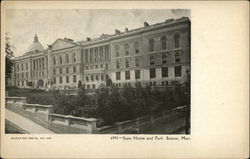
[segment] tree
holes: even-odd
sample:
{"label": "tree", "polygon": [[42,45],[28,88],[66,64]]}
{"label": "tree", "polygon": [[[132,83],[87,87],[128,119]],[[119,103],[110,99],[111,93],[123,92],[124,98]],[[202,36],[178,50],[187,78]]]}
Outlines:
{"label": "tree", "polygon": [[7,83],[7,79],[11,77],[11,74],[13,70],[14,60],[13,62],[14,54],[14,47],[11,43],[10,40],[10,36],[9,38],[8,33],[4,34],[6,35],[5,40],[6,40],[5,43],[6,47],[5,45],[5,68],[6,70],[5,75],[6,81]]}

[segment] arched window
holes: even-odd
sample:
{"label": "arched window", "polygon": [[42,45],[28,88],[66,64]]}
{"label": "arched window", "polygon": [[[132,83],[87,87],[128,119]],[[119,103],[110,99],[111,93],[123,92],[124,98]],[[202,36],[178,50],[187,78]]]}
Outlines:
{"label": "arched window", "polygon": [[162,50],[166,50],[167,48],[167,41],[166,36],[162,36],[161,39],[161,48]]}
{"label": "arched window", "polygon": [[139,52],[139,42],[135,42],[135,54],[138,54]]}
{"label": "arched window", "polygon": [[129,54],[129,45],[127,44],[125,44],[125,55],[128,56]]}
{"label": "arched window", "polygon": [[149,42],[149,51],[152,52],[154,51],[154,43],[155,45],[154,39],[150,39]]}
{"label": "arched window", "polygon": [[116,57],[119,57],[120,55],[120,48],[118,44],[115,49],[116,55]]}
{"label": "arched window", "polygon": [[174,35],[174,46],[175,48],[179,48],[180,46],[180,35],[178,33]]}
{"label": "arched window", "polygon": [[116,68],[120,68],[120,61],[118,59],[116,62]]}

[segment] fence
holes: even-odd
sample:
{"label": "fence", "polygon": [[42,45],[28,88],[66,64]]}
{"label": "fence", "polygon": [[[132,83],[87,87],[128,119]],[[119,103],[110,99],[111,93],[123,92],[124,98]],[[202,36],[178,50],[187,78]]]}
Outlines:
{"label": "fence", "polygon": [[[143,130],[154,125],[154,124],[158,124],[159,122],[164,121],[171,123],[173,121],[177,121],[175,120],[183,118],[185,117],[185,113],[183,112],[172,110],[174,111],[167,111],[160,113],[154,114],[150,116],[146,116],[134,119],[135,120],[129,120],[117,123],[112,126],[107,126],[99,128],[97,128],[97,132],[100,134],[119,134],[124,133],[122,134],[129,133],[138,133]],[[181,123],[168,128],[167,133],[171,133],[185,126],[185,122],[183,122]],[[181,110],[185,109],[185,107],[182,107]]]}
{"label": "fence", "polygon": [[51,114],[49,114],[48,117],[49,122],[52,123],[64,125],[71,127],[83,129],[87,131],[87,133],[96,133],[97,129],[96,130],[96,125],[97,119],[93,118],[86,118],[76,117],[69,115]]}

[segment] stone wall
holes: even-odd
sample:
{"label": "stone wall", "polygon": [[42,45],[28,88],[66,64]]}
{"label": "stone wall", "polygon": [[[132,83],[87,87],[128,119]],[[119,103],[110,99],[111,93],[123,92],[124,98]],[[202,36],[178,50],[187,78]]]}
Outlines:
{"label": "stone wall", "polygon": [[[186,114],[184,110],[187,107],[181,107],[181,108],[177,110],[167,111],[151,115],[138,118],[137,118],[133,120],[129,120],[117,123],[112,126],[108,126],[102,127],[97,129],[99,134],[124,134],[139,133],[145,129],[159,123],[165,121],[169,123],[173,122],[179,119],[184,119]],[[179,124],[174,126],[172,126],[167,128],[165,133],[171,134],[182,128],[186,126],[185,120]]]}

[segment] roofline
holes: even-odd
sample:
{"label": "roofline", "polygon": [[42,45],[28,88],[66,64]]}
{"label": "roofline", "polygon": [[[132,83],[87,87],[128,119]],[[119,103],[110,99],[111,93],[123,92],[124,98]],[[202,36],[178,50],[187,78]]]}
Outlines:
{"label": "roofline", "polygon": [[[165,28],[166,26],[170,27],[175,25],[188,23],[189,25],[190,21],[188,17],[183,17],[181,18],[172,20],[174,21],[169,21],[167,20],[163,22],[159,23],[158,23],[144,27],[133,29],[127,32],[121,32],[120,34],[116,35],[117,34],[107,35],[108,37],[106,39],[100,40],[98,40],[102,38],[100,37],[95,40],[97,41],[88,41],[90,42],[84,41],[79,41],[80,44],[79,45],[83,47],[86,46],[88,46],[110,41],[127,37],[140,34],[142,33],[149,32],[153,30]],[[142,29],[144,30],[139,30]],[[132,32],[135,31],[137,32]],[[171,20],[170,18],[169,20]]]}

